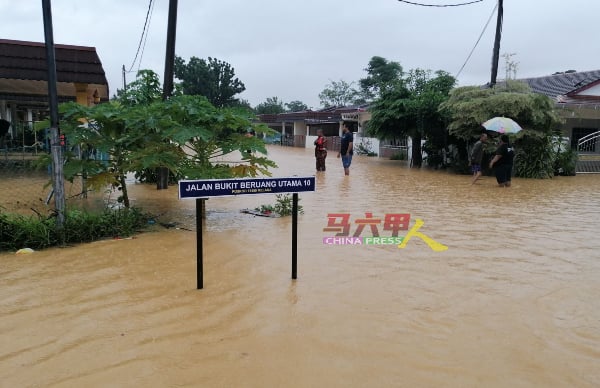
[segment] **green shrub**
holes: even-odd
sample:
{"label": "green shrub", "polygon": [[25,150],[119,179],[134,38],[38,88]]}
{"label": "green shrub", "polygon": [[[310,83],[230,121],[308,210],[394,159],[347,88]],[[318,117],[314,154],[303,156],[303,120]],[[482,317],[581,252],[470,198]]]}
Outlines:
{"label": "green shrub", "polygon": [[578,159],[578,154],[572,148],[569,148],[559,151],[554,164],[555,175],[572,176],[576,176],[576,167]]}
{"label": "green shrub", "polygon": [[39,214],[34,216],[25,216],[0,212],[0,251],[11,251],[23,248],[41,249],[68,244],[89,242],[105,238],[130,236],[146,226],[150,216],[134,208],[126,209],[106,210],[100,213],[95,213],[76,210],[68,211],[65,218],[65,222],[62,229],[57,229],[55,217],[43,217]]}
{"label": "green shrub", "polygon": [[40,249],[52,246],[57,239],[57,235],[54,225],[54,220],[44,219],[33,216],[12,215],[3,213],[0,213],[0,251],[8,251],[28,247],[35,249]]}
{"label": "green shrub", "polygon": [[[255,208],[255,210],[263,212],[272,212],[277,214],[281,216],[288,216],[292,215],[292,207],[293,199],[292,195],[288,193],[289,194],[276,194],[276,203],[273,205],[262,205],[259,207]],[[298,212],[302,214],[303,210],[302,206],[298,204]],[[298,201],[299,203],[300,199],[299,197]]]}
{"label": "green shrub", "polygon": [[543,179],[552,178],[554,175],[554,164],[556,156],[552,146],[551,139],[549,136],[542,137],[526,136],[519,140],[516,149],[514,159],[514,175],[517,177]]}

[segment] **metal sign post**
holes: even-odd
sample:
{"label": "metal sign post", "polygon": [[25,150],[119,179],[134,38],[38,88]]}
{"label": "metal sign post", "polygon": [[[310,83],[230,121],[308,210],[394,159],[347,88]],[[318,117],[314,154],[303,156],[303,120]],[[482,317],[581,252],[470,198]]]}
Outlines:
{"label": "metal sign post", "polygon": [[297,226],[298,204],[298,194],[293,192],[292,213],[292,279],[297,279]]}
{"label": "metal sign post", "polygon": [[297,279],[297,246],[298,192],[306,192],[315,191],[315,176],[307,177],[263,178],[236,179],[181,180],[178,185],[179,199],[196,199],[197,247],[197,289],[203,289],[203,228],[202,224],[203,214],[203,201],[211,197],[245,195],[258,194],[293,193],[292,206],[292,279]]}
{"label": "metal sign post", "polygon": [[202,289],[203,287],[203,228],[202,224],[204,216],[203,215],[203,203],[204,199],[197,198],[196,201],[196,220],[197,226],[196,230],[197,250],[197,289]]}

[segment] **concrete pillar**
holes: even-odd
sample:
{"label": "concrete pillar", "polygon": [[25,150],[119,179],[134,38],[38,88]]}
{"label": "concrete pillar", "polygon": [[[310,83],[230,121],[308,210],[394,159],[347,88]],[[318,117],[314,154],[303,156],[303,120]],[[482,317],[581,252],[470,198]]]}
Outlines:
{"label": "concrete pillar", "polygon": [[32,109],[28,108],[27,111],[26,122],[27,120],[27,126],[31,129],[33,129],[33,113]]}
{"label": "concrete pillar", "polygon": [[16,102],[14,102],[10,104],[10,112],[9,110],[10,115],[9,118],[10,116],[9,122],[10,120],[13,124],[13,126],[15,125],[17,120],[18,120],[17,107],[17,106]]}
{"label": "concrete pillar", "polygon": [[0,118],[6,120],[7,118],[7,107],[6,100],[0,100]]}

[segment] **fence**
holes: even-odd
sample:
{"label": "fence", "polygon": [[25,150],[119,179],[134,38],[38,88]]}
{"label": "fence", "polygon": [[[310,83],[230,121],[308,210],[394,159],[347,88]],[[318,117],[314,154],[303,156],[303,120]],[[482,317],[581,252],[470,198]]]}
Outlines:
{"label": "fence", "polygon": [[407,159],[409,158],[408,151],[408,138],[398,138],[396,139],[392,139],[384,140],[380,141],[379,150],[379,157],[389,158],[397,154],[401,154]]}
{"label": "fence", "polygon": [[281,145],[283,146],[298,147],[305,147],[306,143],[306,136],[304,135],[296,135],[286,134],[281,137]]}
{"label": "fence", "polygon": [[[48,162],[42,162],[43,157],[48,156],[49,145],[47,139],[47,130],[34,131],[33,122],[20,122],[12,123],[7,133],[0,137],[0,212],[47,215],[53,211],[54,203],[51,179],[51,167]],[[72,182],[65,182],[65,196],[70,203],[74,203],[80,198],[84,196],[83,184],[81,179],[76,179]]]}

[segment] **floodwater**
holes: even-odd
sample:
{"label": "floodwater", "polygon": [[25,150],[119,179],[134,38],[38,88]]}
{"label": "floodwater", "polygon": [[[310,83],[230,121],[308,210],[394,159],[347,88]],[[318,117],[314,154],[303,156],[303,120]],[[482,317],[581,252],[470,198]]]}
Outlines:
{"label": "floodwater", "polygon": [[[74,247],[50,249],[27,255],[0,254],[0,387],[196,387],[599,387],[600,383],[600,244],[596,234],[600,225],[600,175],[584,175],[543,180],[514,180],[511,189],[498,188],[491,176],[470,187],[470,178],[437,171],[408,169],[402,162],[355,156],[349,177],[344,177],[340,161],[329,155],[326,172],[317,175],[317,192],[299,194],[305,213],[299,216],[298,280],[291,280],[291,218],[266,218],[240,214],[238,210],[276,202],[273,194],[209,199],[204,230],[204,290],[196,290],[195,200],[178,200],[175,186],[161,192],[148,185],[131,186],[134,203],[160,215],[159,222],[177,222],[179,229],[156,226],[132,239],[102,241]],[[323,245],[329,213],[349,213],[353,222],[367,212],[378,218],[391,213],[410,213],[412,228],[417,218],[425,222],[418,232],[449,248],[435,253],[419,236],[413,236],[402,250],[395,245]],[[269,153],[280,165],[274,176],[311,175],[315,172],[312,150],[272,147]],[[392,236],[380,226],[380,236]],[[373,235],[367,226],[361,236]]]}

